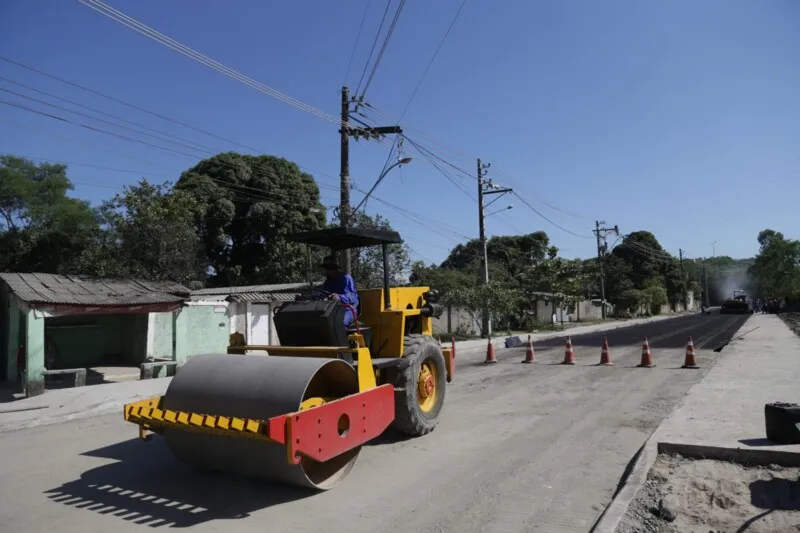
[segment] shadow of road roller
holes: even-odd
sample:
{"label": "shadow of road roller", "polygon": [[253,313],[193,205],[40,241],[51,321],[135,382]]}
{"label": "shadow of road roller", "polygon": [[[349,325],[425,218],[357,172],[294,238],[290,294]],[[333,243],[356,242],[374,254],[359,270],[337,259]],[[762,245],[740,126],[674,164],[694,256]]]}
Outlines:
{"label": "shadow of road roller", "polygon": [[199,468],[319,490],[329,490],[346,477],[355,464],[363,444],[381,434],[392,421],[394,409],[394,390],[389,384],[360,392],[356,368],[340,359],[227,355],[200,355],[190,359],[173,378],[164,396],[126,406],[126,419],[139,423],[142,439],[146,430],[162,434],[172,454],[180,461]]}

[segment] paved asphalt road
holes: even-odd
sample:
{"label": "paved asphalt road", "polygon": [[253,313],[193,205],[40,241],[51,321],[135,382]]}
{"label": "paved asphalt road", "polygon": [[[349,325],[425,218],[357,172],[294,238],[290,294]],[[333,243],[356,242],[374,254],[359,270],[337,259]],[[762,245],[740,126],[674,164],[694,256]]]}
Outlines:
{"label": "paved asphalt road", "polygon": [[[578,365],[562,366],[563,341],[544,342],[536,346],[538,364],[522,365],[525,349],[498,349],[498,365],[477,365],[483,354],[463,352],[456,382],[450,385],[441,425],[430,436],[412,440],[397,440],[390,435],[364,448],[358,464],[346,481],[333,490],[311,496],[288,487],[278,487],[195,471],[174,461],[158,437],[148,444],[135,440],[136,428],[122,421],[120,415],[110,415],[0,434],[0,532],[116,533],[174,527],[200,531],[330,533],[419,532],[587,532],[611,498],[626,465],[651,432],[721,353],[711,351],[743,326],[748,316],[695,315],[608,332],[615,366],[597,367],[603,333],[572,337]],[[687,336],[694,338],[701,370],[681,369]],[[657,368],[637,368],[643,336],[649,337]]]}

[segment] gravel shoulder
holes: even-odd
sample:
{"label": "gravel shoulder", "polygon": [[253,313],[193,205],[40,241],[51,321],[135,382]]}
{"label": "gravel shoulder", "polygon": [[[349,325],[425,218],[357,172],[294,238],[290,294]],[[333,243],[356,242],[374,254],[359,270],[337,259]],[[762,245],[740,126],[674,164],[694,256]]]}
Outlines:
{"label": "gravel shoulder", "polygon": [[735,463],[710,460],[694,460],[675,455],[660,455],[655,461],[645,485],[631,505],[628,516],[617,531],[623,533],[701,533],[716,532],[781,533],[797,532],[800,528],[800,468],[748,466]]}

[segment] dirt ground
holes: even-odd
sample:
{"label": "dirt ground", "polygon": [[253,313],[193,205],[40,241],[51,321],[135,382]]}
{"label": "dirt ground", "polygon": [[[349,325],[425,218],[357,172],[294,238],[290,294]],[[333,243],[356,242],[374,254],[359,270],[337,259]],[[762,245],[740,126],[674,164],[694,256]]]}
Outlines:
{"label": "dirt ground", "polygon": [[785,533],[800,531],[800,468],[766,467],[750,467],[734,463],[709,460],[692,460],[677,456],[659,455],[649,474],[646,484],[632,503],[617,532],[626,533]]}
{"label": "dirt ground", "polygon": [[777,315],[792,329],[792,331],[800,337],[800,313],[785,313]]}

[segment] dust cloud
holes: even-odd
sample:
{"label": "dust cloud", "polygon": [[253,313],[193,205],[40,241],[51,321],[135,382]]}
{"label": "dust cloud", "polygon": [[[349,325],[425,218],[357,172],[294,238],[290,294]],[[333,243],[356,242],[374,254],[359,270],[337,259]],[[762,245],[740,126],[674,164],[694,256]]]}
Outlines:
{"label": "dust cloud", "polygon": [[712,305],[719,305],[727,299],[732,298],[734,291],[744,291],[749,297],[754,298],[754,294],[755,286],[745,267],[740,269],[727,269],[713,273],[709,278],[709,294]]}

